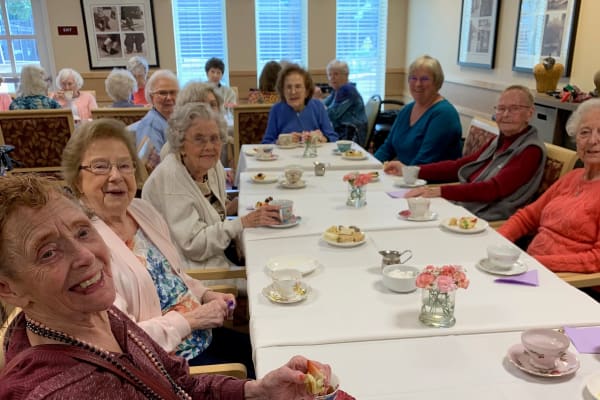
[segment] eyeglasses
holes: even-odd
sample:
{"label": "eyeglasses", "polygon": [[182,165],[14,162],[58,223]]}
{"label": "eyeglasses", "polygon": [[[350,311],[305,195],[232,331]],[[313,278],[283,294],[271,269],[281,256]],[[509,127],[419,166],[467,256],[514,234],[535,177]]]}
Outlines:
{"label": "eyeglasses", "polygon": [[78,170],[85,170],[92,173],[96,175],[107,175],[111,172],[113,167],[116,167],[119,172],[123,175],[129,175],[133,174],[136,168],[135,162],[130,160],[122,161],[117,161],[116,163],[112,163],[107,160],[93,160],[87,165],[80,165]]}
{"label": "eyeglasses", "polygon": [[216,145],[221,143],[221,137],[217,135],[205,136],[197,135],[188,140],[190,141],[195,145],[202,147],[206,147],[209,143],[212,145]]}
{"label": "eyeglasses", "polygon": [[532,107],[525,105],[512,105],[510,106],[495,106],[494,109],[496,114],[503,114],[508,111],[509,114],[513,114],[517,113],[520,109],[529,109]]}
{"label": "eyeglasses", "polygon": [[151,93],[154,95],[156,95],[162,98],[163,99],[167,98],[169,96],[173,98],[176,98],[178,91],[176,90],[166,91],[168,90],[161,90],[157,91]]}
{"label": "eyeglasses", "polygon": [[408,81],[411,83],[417,83],[417,81],[423,84],[427,83],[431,81],[431,78],[427,76],[423,76],[419,77],[415,76],[409,76]]}

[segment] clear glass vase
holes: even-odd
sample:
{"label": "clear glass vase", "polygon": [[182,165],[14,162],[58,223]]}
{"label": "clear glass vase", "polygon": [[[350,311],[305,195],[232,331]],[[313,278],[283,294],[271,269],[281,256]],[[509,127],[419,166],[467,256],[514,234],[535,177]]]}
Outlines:
{"label": "clear glass vase", "polygon": [[422,289],[422,304],[419,319],[423,324],[434,327],[452,327],[456,321],[454,316],[455,304],[455,298],[456,290],[452,290],[446,293],[431,289]]}
{"label": "clear glass vase", "polygon": [[346,204],[353,207],[358,208],[362,207],[366,205],[366,199],[367,185],[358,187],[350,184],[348,190],[348,196]]}
{"label": "clear glass vase", "polygon": [[309,138],[305,140],[305,146],[303,156],[305,158],[312,158],[317,157],[317,140],[319,140],[315,137],[316,138]]}

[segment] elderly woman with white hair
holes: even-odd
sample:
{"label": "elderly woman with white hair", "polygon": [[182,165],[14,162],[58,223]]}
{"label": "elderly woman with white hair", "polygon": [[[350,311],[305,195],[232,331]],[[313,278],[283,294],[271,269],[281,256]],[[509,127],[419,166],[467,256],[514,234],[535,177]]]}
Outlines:
{"label": "elderly woman with white hair", "polygon": [[180,107],[182,105],[194,102],[203,103],[207,104],[215,113],[223,113],[223,107],[224,105],[222,97],[218,94],[215,88],[211,83],[196,81],[191,81],[183,87],[178,96],[176,102],[176,106]]}
{"label": "elderly woman with white hair", "polygon": [[[232,267],[236,265],[243,265],[236,242],[244,228],[280,224],[278,207],[272,206],[262,207],[240,218],[230,220],[226,217],[234,212],[237,207],[236,202],[228,202],[225,191],[225,171],[220,161],[221,147],[227,133],[227,127],[222,115],[213,112],[205,103],[189,103],[177,108],[169,120],[168,138],[171,151],[152,173],[143,186],[142,198],[152,203],[157,210],[163,215],[171,231],[173,241],[178,247],[180,252],[187,260],[190,268],[223,267]],[[238,282],[238,287],[243,287],[243,282]]]}
{"label": "elderly woman with white hair", "polygon": [[145,95],[145,89],[146,83],[149,67],[147,60],[143,57],[139,56],[133,56],[128,60],[127,64],[127,68],[132,74],[136,80],[137,84],[137,90],[134,92],[133,101],[134,104],[144,105],[144,106],[148,104]]}
{"label": "elderly woman with white hair", "polygon": [[133,75],[127,69],[113,69],[107,77],[105,81],[105,88],[107,93],[113,101],[111,107],[118,108],[141,107],[141,105],[135,104],[132,101],[133,93],[137,91],[137,83]]}
{"label": "elderly woman with white hair", "polygon": [[9,110],[55,109],[60,109],[61,105],[57,102],[48,96],[48,88],[52,80],[41,66],[32,64],[24,66],[21,70],[20,80],[17,92],[17,97],[10,103]]}
{"label": "elderly woman with white hair", "polygon": [[333,60],[327,66],[327,74],[329,83],[333,90],[329,96],[324,100],[329,118],[331,121],[334,129],[342,139],[353,140],[363,146],[365,146],[367,131],[367,118],[363,100],[355,85],[349,82],[349,69],[348,65],[345,61]]}
{"label": "elderly woman with white hair", "polygon": [[91,119],[91,110],[98,108],[95,97],[88,92],[84,92],[80,91],[84,83],[82,76],[76,70],[69,68],[62,68],[59,72],[55,80],[55,84],[58,89],[52,97],[60,104],[62,108],[70,108],[73,110],[74,118],[85,121]]}

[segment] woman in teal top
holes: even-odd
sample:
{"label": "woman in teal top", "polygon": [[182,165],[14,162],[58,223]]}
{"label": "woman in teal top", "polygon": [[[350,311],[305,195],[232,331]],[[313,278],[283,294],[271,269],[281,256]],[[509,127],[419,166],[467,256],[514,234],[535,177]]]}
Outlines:
{"label": "woman in teal top", "polygon": [[459,158],[461,154],[460,142],[462,131],[459,116],[454,106],[440,95],[439,91],[443,83],[444,77],[440,62],[429,56],[425,55],[416,59],[409,67],[409,89],[414,101],[403,108],[398,115],[385,142],[375,153],[375,157],[381,161],[388,161],[396,159],[407,165],[415,165]]}

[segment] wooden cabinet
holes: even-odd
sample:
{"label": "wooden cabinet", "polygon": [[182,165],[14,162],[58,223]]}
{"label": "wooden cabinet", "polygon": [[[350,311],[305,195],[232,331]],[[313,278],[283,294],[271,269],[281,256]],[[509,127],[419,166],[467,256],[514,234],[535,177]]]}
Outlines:
{"label": "wooden cabinet", "polygon": [[551,143],[568,148],[575,149],[575,144],[574,139],[568,136],[565,129],[566,123],[573,110],[577,109],[578,103],[564,103],[546,94],[536,94],[534,99],[535,105],[535,113],[530,123],[537,128],[541,139],[546,142]]}

